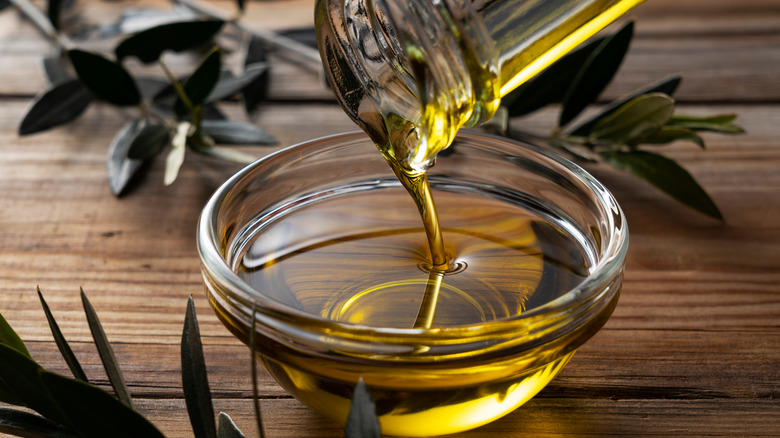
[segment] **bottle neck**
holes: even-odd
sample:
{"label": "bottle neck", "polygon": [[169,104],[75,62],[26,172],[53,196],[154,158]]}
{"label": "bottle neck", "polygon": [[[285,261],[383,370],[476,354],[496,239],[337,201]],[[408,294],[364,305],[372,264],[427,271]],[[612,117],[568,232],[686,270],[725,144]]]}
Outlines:
{"label": "bottle neck", "polygon": [[424,172],[433,162],[437,153],[450,145],[459,127],[475,125],[490,117],[497,107],[499,96],[497,58],[491,38],[469,0],[318,0],[316,14],[319,44],[326,72],[340,103],[350,117],[368,133],[387,159],[410,174]]}

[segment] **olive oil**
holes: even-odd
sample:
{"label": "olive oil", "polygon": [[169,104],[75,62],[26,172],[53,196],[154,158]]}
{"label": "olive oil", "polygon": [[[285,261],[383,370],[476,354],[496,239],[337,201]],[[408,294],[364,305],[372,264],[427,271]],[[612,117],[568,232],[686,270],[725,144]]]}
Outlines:
{"label": "olive oil", "polygon": [[[426,234],[407,192],[397,183],[377,189],[339,195],[296,209],[263,229],[240,259],[237,274],[262,294],[288,306],[329,320],[382,329],[415,328],[432,270]],[[261,336],[257,338],[258,358],[272,376],[296,397],[337,421],[346,420],[355,379],[364,379],[375,402],[383,434],[406,436],[440,434],[458,431],[491,421],[527,401],[551,380],[574,353],[566,352],[552,362],[543,359],[561,347],[557,342],[543,349],[519,352],[513,357],[483,358],[491,343],[475,348],[473,354],[460,354],[447,358],[448,343],[426,342],[399,349],[389,358],[368,350],[362,354],[350,353],[343,363],[334,362],[314,351],[293,348]],[[475,192],[438,190],[434,179],[433,188],[442,217],[441,232],[449,264],[440,277],[436,310],[426,329],[471,327],[516,316],[554,299],[579,284],[587,275],[590,261],[575,240],[523,206]],[[442,356],[453,363],[443,365]]]}

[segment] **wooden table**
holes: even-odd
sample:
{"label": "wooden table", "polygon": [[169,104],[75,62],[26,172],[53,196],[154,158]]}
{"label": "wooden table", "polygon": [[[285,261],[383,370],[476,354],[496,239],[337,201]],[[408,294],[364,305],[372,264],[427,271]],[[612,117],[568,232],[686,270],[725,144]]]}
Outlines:
{"label": "wooden table", "polygon": [[[608,100],[668,74],[682,72],[685,78],[677,94],[679,112],[700,115],[736,113],[747,134],[737,136],[705,135],[706,151],[687,144],[671,145],[664,152],[687,167],[720,206],[726,221],[715,221],[682,207],[645,183],[598,166],[589,169],[615,193],[628,217],[631,241],[621,302],[605,327],[581,349],[561,375],[528,404],[499,421],[459,436],[780,436],[780,70],[780,3],[775,0],[653,0],[636,10],[637,36],[621,73],[603,97]],[[108,105],[94,105],[76,122],[42,134],[19,138],[16,130],[34,95],[46,88],[39,62],[49,49],[41,35],[11,8],[0,15],[0,311],[23,338],[38,361],[51,370],[68,374],[52,339],[35,292],[39,285],[89,377],[108,388],[82,312],[78,288],[83,287],[101,318],[140,410],[170,437],[191,437],[180,380],[179,344],[187,298],[194,295],[216,407],[229,413],[248,436],[254,436],[248,349],[232,337],[215,318],[202,291],[194,234],[198,213],[211,193],[240,166],[189,154],[176,183],[163,186],[164,160],[157,159],[133,193],[119,200],[109,192],[105,168],[107,145],[128,116]],[[275,56],[271,97],[255,121],[277,137],[281,146],[353,128],[312,69]],[[340,436],[340,427],[304,407],[261,372],[259,384],[269,437]],[[248,22],[278,29],[312,24],[312,0],[270,0],[249,4]],[[77,4],[84,22],[111,22],[123,6],[169,7],[167,3],[142,0],[125,3],[85,0]],[[238,103],[226,103],[222,109],[236,117],[242,117]],[[261,156],[272,149],[253,146],[246,150]],[[554,110],[536,116],[542,122],[553,120]],[[215,5],[228,9],[233,2],[223,1]]]}

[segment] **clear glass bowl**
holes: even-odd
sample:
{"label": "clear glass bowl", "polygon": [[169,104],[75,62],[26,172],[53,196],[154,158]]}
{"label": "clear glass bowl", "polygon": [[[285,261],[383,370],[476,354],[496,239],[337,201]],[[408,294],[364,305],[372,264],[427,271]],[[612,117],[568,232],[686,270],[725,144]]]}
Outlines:
{"label": "clear glass bowl", "polygon": [[618,300],[629,236],[622,211],[610,193],[579,166],[537,148],[491,135],[461,132],[452,147],[439,156],[428,174],[454,264],[441,285],[434,324],[427,328],[412,325],[427,281],[425,239],[416,209],[373,144],[363,133],[348,133],[309,141],[271,154],[241,170],[218,189],[201,213],[197,236],[206,291],[219,318],[240,340],[249,343],[253,314],[257,357],[271,376],[299,400],[339,422],[345,423],[354,386],[362,377],[374,399],[384,435],[429,436],[468,430],[505,415],[531,398],[559,373],[578,347],[597,332],[610,316]]}

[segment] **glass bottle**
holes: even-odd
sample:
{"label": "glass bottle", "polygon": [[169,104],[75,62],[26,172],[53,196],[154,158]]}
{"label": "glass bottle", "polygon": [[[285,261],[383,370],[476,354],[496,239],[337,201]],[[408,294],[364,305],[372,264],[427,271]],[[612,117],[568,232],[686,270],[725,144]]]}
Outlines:
{"label": "glass bottle", "polygon": [[320,51],[328,79],[343,109],[371,138],[394,169],[399,168],[409,175],[422,173],[433,164],[437,153],[450,145],[458,129],[476,125],[490,118],[499,106],[500,98],[638,4],[643,0],[317,0],[315,17]]}

